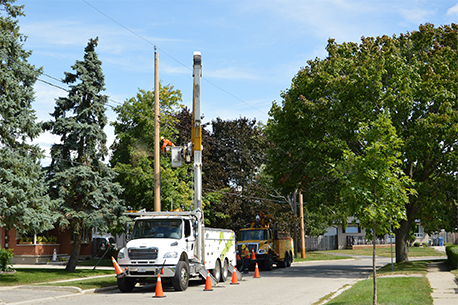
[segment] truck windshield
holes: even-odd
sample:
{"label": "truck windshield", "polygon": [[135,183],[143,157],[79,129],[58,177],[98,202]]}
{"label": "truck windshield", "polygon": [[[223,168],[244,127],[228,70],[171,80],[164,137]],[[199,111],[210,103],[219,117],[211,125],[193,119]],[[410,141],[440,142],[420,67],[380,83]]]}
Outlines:
{"label": "truck windshield", "polygon": [[251,230],[241,231],[239,234],[238,239],[239,241],[250,240],[266,240],[267,238],[266,230],[262,229],[258,229],[260,230]]}
{"label": "truck windshield", "polygon": [[182,221],[179,219],[146,219],[142,220],[136,220],[132,233],[132,239],[147,238],[167,238],[180,239],[182,236]]}

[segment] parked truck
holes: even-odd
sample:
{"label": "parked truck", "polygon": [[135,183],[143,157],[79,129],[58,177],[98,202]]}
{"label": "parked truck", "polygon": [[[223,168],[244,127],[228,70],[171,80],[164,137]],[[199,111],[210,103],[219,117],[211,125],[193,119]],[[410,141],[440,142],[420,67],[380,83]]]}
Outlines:
{"label": "parked truck", "polygon": [[185,291],[191,278],[207,278],[207,268],[211,273],[212,284],[226,281],[229,272],[233,272],[230,266],[236,266],[235,233],[231,230],[223,229],[205,228],[202,222],[203,218],[200,210],[188,212],[144,212],[130,213],[130,216],[135,216],[135,222],[129,240],[124,248],[119,251],[118,262],[123,272],[122,276],[118,276],[118,287],[121,292],[131,292],[137,283],[146,283],[150,281],[155,281],[159,274],[164,285],[171,284],[178,291]]}
{"label": "parked truck", "polygon": [[[255,221],[252,223],[250,228],[242,229],[239,231],[237,241],[237,250],[239,254],[242,252],[242,245],[246,245],[250,253],[255,253],[256,260],[250,260],[250,267],[253,268],[255,263],[258,263],[259,267],[265,270],[271,270],[274,263],[280,268],[290,267],[293,261],[294,244],[293,240],[288,232],[278,232],[275,228],[273,221],[270,215],[266,215],[262,212],[256,212]],[[240,259],[237,263],[239,268],[243,262]]]}

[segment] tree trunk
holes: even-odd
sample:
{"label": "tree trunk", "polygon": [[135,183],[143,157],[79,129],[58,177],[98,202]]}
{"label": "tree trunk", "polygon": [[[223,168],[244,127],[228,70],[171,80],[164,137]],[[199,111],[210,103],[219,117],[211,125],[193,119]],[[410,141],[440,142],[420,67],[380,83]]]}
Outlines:
{"label": "tree trunk", "polygon": [[373,258],[372,256],[373,262],[373,305],[377,305],[377,290],[376,271],[376,225],[374,221],[373,226]]}
{"label": "tree trunk", "polygon": [[396,243],[395,251],[396,249],[396,263],[407,262],[409,261],[408,256],[408,246],[407,242],[409,238],[409,233],[411,224],[409,221],[403,220],[400,223],[400,228],[395,230],[396,236],[395,245]]}
{"label": "tree trunk", "polygon": [[73,244],[72,249],[71,256],[68,262],[65,270],[69,272],[74,272],[77,264],[80,252],[82,242],[82,238],[80,233],[75,233],[74,236]]}

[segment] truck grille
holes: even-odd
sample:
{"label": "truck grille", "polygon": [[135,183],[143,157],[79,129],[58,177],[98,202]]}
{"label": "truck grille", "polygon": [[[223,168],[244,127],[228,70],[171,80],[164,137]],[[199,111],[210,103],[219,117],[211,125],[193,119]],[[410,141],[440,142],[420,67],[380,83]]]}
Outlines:
{"label": "truck grille", "polygon": [[[252,253],[253,249],[254,250],[256,254],[258,249],[258,244],[256,243],[249,243],[245,244],[247,247],[250,253]],[[237,245],[238,251],[240,254],[242,251],[242,244],[238,244],[240,245]]]}
{"label": "truck grille", "polygon": [[158,248],[129,248],[128,250],[128,254],[130,259],[156,259],[158,255]]}

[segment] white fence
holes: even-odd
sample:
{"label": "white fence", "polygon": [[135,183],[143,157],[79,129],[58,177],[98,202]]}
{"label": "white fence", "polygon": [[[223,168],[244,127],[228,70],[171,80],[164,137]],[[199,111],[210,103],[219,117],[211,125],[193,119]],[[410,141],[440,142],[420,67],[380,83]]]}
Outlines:
{"label": "white fence", "polygon": [[306,237],[305,242],[307,251],[317,251],[332,250],[337,249],[337,236],[320,236],[316,237]]}

